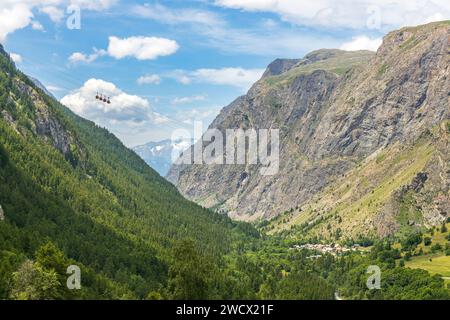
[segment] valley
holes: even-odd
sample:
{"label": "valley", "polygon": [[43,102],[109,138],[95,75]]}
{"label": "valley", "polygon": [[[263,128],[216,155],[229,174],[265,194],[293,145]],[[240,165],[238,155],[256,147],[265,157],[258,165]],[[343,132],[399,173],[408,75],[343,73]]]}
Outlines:
{"label": "valley", "polygon": [[[260,175],[262,164],[172,166],[166,175],[168,154],[175,146],[167,140],[130,149],[109,130],[76,114],[18,68],[9,53],[0,47],[0,300],[220,300],[410,300],[449,300],[450,255],[450,184],[449,21],[443,21],[393,31],[387,35],[377,52],[324,49],[311,52],[301,59],[276,59],[248,92],[223,109],[209,127],[222,131],[229,129],[280,129],[280,171],[271,175]],[[81,290],[71,290],[66,285],[68,267],[74,265],[81,269]],[[374,265],[381,271],[380,289],[367,287],[368,271]],[[181,312],[207,313],[206,309],[186,310]]]}

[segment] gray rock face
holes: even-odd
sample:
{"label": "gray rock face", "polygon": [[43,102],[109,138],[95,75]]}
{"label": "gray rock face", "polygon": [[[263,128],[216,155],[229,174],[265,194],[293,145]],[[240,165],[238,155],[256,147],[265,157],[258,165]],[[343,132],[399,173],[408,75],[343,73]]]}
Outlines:
{"label": "gray rock face", "polygon": [[[84,149],[73,134],[64,124],[55,113],[50,111],[48,103],[44,101],[44,97],[34,88],[37,87],[44,91],[48,96],[52,97],[51,93],[44,87],[40,81],[34,78],[28,76],[26,80],[20,77],[15,77],[13,80],[21,93],[28,97],[32,105],[32,110],[34,114],[29,116],[31,116],[29,125],[34,134],[40,135],[44,140],[50,143],[62,153],[65,157],[73,166],[80,165],[84,165],[83,159],[84,155]],[[5,109],[5,106],[0,106],[0,116],[6,120],[16,132],[21,133],[20,127],[17,124],[17,119],[14,119],[12,112]],[[0,55],[3,55],[11,59],[9,55],[0,43]],[[9,97],[11,104],[16,104],[13,95]],[[30,80],[34,86],[29,83]]]}
{"label": "gray rock face", "polygon": [[0,206],[0,221],[3,221],[5,217],[4,214],[4,209],[3,211],[1,204]]}
{"label": "gray rock face", "polygon": [[[47,104],[39,93],[35,89],[19,79],[15,79],[17,86],[22,93],[28,96],[33,103],[34,107],[34,125],[31,129],[37,134],[43,137],[44,140],[48,141],[65,156],[66,159],[74,166],[84,163],[78,161],[81,160],[73,153],[76,149],[81,155],[83,147],[78,143],[73,135],[63,124],[60,120],[51,113]],[[13,121],[7,121],[13,124]]]}
{"label": "gray rock face", "polygon": [[269,66],[264,77],[253,86],[245,96],[239,98],[223,110],[210,127],[219,129],[248,128],[261,129],[280,128],[280,169],[278,174],[273,176],[262,176],[258,173],[259,165],[214,166],[196,165],[173,167],[168,175],[186,197],[206,206],[218,209],[237,219],[251,220],[274,217],[281,213],[300,206],[334,180],[377,151],[396,142],[407,143],[414,142],[422,133],[450,117],[449,99],[450,95],[449,44],[450,24],[443,22],[392,32],[385,37],[383,44],[376,54],[364,51],[358,52],[346,52],[338,50],[318,50],[297,61],[277,60]]}
{"label": "gray rock face", "polygon": [[37,79],[33,77],[29,76],[28,76],[31,81],[40,89],[46,94],[51,97],[55,99],[56,99],[52,93]]}
{"label": "gray rock face", "polygon": [[301,60],[297,59],[276,59],[270,64],[269,65],[266,70],[262,77],[267,77],[272,76],[279,75],[289,70],[294,66]]}

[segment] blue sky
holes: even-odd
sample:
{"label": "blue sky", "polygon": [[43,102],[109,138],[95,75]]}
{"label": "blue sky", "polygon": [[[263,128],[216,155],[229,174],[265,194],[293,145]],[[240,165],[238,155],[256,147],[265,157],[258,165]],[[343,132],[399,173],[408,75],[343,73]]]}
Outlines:
{"label": "blue sky", "polygon": [[[323,48],[341,48],[350,50],[367,49],[376,50],[387,31],[406,25],[414,25],[431,21],[449,19],[450,7],[448,0],[395,1],[351,0],[336,1],[326,0],[307,1],[301,0],[208,0],[186,1],[65,0],[2,0],[0,7],[0,41],[13,56],[18,67],[26,73],[41,80],[55,96],[77,113],[106,127],[120,138],[129,147],[169,137],[175,128],[192,128],[192,121],[203,121],[206,127],[223,107],[245,92],[260,76],[266,66],[276,58],[298,58],[313,50]],[[72,5],[81,12],[81,29],[69,29],[66,23],[71,14],[65,10]],[[111,95],[112,102],[109,107],[96,102],[94,98],[96,90]]]}

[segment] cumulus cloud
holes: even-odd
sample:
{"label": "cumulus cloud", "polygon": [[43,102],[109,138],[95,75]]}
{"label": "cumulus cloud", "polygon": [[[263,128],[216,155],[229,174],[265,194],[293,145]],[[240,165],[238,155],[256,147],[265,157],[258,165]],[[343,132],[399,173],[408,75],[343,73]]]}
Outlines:
{"label": "cumulus cloud", "polygon": [[[310,0],[215,0],[215,4],[222,7],[250,11],[260,11],[276,13],[284,20],[295,24],[319,27],[346,28],[362,29],[366,28],[377,27],[381,29],[391,29],[407,25],[415,25],[428,22],[433,18],[446,19],[450,18],[450,2],[446,0],[365,0],[356,2],[351,0],[336,1],[332,0],[308,1]],[[377,22],[374,26],[373,21]]]}
{"label": "cumulus cloud", "polygon": [[190,71],[177,70],[168,75],[183,84],[189,84],[193,82],[214,84],[219,85],[224,85],[238,87],[244,90],[248,89],[255,82],[260,79],[265,69],[246,69],[237,67],[239,68],[223,68],[219,69],[205,68]]}
{"label": "cumulus cloud", "polygon": [[14,53],[10,53],[10,56],[13,61],[17,64],[17,63],[21,63],[23,60],[21,55]]}
{"label": "cumulus cloud", "polygon": [[[112,83],[99,79],[88,79],[81,88],[73,91],[61,99],[61,102],[79,115],[94,121],[100,124],[105,125],[110,122],[117,122],[126,121],[132,123],[140,123],[153,120],[154,116],[148,100],[135,95],[131,95],[124,92],[118,88]],[[94,98],[98,92],[110,97],[111,103],[109,104],[100,102]]]}
{"label": "cumulus cloud", "polygon": [[62,8],[59,8],[55,6],[47,6],[40,9],[40,12],[47,14],[52,21],[58,23],[64,18],[64,12]]}
{"label": "cumulus cloud", "polygon": [[[108,55],[116,59],[121,59],[127,57],[133,57],[139,60],[152,60],[162,56],[167,56],[176,52],[180,48],[176,41],[168,39],[155,37],[146,37],[138,36],[121,39],[117,37],[111,36],[109,39],[109,44],[107,50],[99,50],[95,48],[93,53],[89,55],[81,52],[74,52],[68,59],[70,63],[76,63],[81,62],[86,63],[90,63],[102,56]],[[148,77],[142,77],[138,79],[138,83],[142,84],[147,83],[154,83],[159,81],[155,75]]]}
{"label": "cumulus cloud", "polygon": [[22,4],[15,4],[11,6],[2,6],[0,9],[0,42],[2,42],[6,39],[7,35],[19,29],[21,29],[29,25],[33,16],[33,14],[29,6]]}
{"label": "cumulus cloud", "polygon": [[137,79],[137,83],[141,85],[148,84],[160,84],[161,80],[160,76],[156,74],[151,74],[143,76],[142,76]]}
{"label": "cumulus cloud", "polygon": [[92,50],[95,51],[91,54],[87,55],[83,53],[79,52],[76,52],[72,53],[68,60],[71,64],[82,63],[90,63],[94,61],[98,58],[107,54],[108,53],[104,50],[99,50],[95,48]]}
{"label": "cumulus cloud", "polygon": [[380,38],[370,39],[369,37],[365,36],[360,36],[356,37],[353,37],[352,40],[341,45],[340,49],[343,50],[351,51],[364,50],[377,51],[379,47],[382,43],[382,39]]}
{"label": "cumulus cloud", "polygon": [[176,52],[180,48],[176,41],[164,38],[136,36],[122,39],[114,36],[110,36],[109,39],[108,54],[117,59],[121,59],[127,57],[134,57],[139,60],[152,60],[162,56],[167,56]]}
{"label": "cumulus cloud", "polygon": [[60,22],[64,17],[64,10],[69,5],[74,5],[78,6],[82,9],[99,11],[107,9],[114,5],[119,0],[2,0],[0,7],[0,42],[4,41],[8,35],[18,30],[26,27],[30,25],[37,30],[43,30],[42,25],[32,20],[34,16],[33,12],[37,10],[38,11],[47,14],[53,22]]}
{"label": "cumulus cloud", "polygon": [[194,102],[203,101],[207,98],[206,97],[205,95],[193,95],[195,96],[181,97],[176,97],[176,98],[172,100],[172,104],[178,105],[181,104],[188,104]]}
{"label": "cumulus cloud", "polygon": [[[142,97],[124,92],[114,84],[100,79],[93,78],[86,81],[83,86],[69,93],[61,99],[61,103],[65,105],[78,115],[93,121],[99,125],[107,128],[121,139],[126,145],[130,147],[150,141],[161,140],[170,137],[173,130],[181,128],[186,128],[186,125],[177,120],[160,113],[153,111],[149,101]],[[103,103],[95,99],[97,92],[104,94],[110,98],[111,104]]]}

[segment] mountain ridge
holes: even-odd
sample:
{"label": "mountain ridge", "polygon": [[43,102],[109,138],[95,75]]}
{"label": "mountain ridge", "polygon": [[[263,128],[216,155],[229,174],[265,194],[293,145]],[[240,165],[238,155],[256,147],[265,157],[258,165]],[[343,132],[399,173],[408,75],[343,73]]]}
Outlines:
{"label": "mountain ridge", "polygon": [[[81,118],[40,89],[24,74],[17,69],[7,53],[0,47],[0,203],[2,207],[0,226],[0,299],[8,298],[14,272],[25,272],[31,268],[41,269],[34,264],[52,260],[50,269],[58,272],[60,290],[47,298],[77,298],[94,299],[145,298],[151,292],[159,292],[168,285],[169,268],[178,258],[172,256],[172,250],[181,241],[190,240],[201,255],[211,257],[211,267],[218,265],[222,255],[231,250],[231,238],[246,234],[233,222],[184,199],[173,185],[167,182],[115,136],[91,121]],[[66,268],[72,264],[80,266],[84,280],[82,289],[75,293],[65,288]],[[43,256],[40,251],[50,251]]]}
{"label": "mountain ridge", "polygon": [[[270,219],[285,212],[296,210],[311,199],[316,194],[364,160],[396,142],[409,144],[414,142],[421,134],[449,118],[449,103],[446,88],[450,87],[448,73],[448,44],[450,25],[448,21],[406,28],[388,33],[376,54],[365,52],[344,52],[337,50],[318,50],[293,63],[291,60],[283,73],[267,76],[256,82],[245,96],[239,98],[221,111],[210,127],[222,130],[226,128],[280,128],[280,171],[277,177],[258,177],[255,166],[237,166],[225,168],[218,166],[189,166],[173,167],[168,176],[185,196],[203,205],[217,209],[236,219],[249,220]],[[245,187],[239,184],[239,179],[244,171],[248,177]],[[319,53],[324,57],[302,65],[300,61],[307,61]]]}

